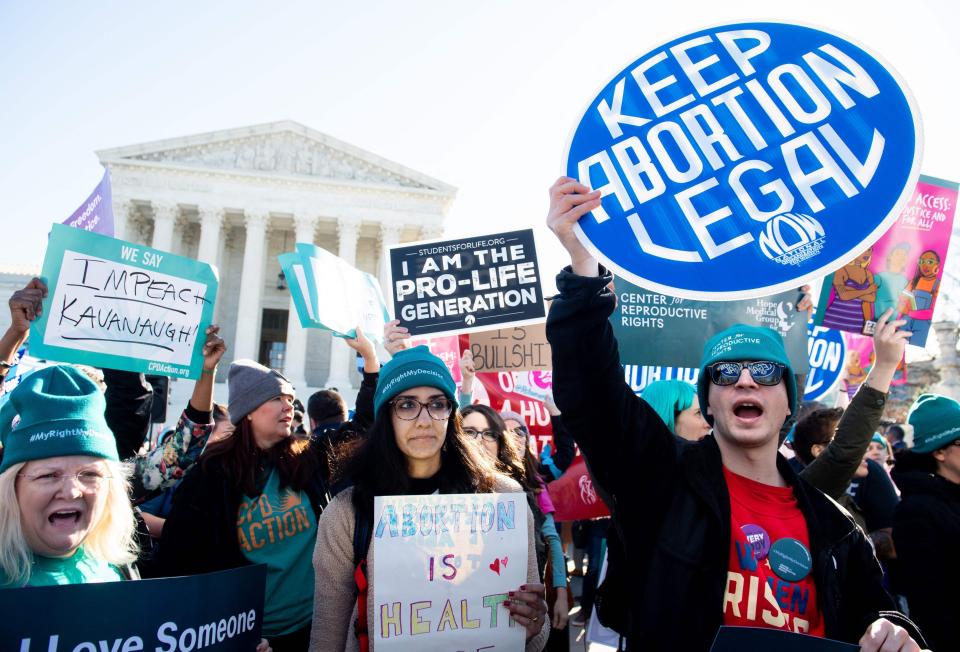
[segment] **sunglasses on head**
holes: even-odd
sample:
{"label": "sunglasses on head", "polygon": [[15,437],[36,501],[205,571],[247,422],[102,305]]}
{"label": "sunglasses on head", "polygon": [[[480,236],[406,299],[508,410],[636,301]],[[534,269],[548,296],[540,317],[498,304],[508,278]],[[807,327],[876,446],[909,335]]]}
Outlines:
{"label": "sunglasses on head", "polygon": [[716,363],[708,368],[711,381],[716,385],[723,386],[732,385],[738,382],[744,367],[748,370],[753,381],[759,385],[768,386],[774,386],[781,382],[785,368],[784,364],[768,361],[755,361],[753,362],[722,362]]}

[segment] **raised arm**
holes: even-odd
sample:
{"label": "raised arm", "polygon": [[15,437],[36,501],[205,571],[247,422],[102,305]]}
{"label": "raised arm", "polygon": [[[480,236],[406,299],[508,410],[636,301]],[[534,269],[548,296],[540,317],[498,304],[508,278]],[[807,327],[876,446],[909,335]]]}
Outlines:
{"label": "raised arm", "polygon": [[42,301],[48,294],[47,286],[41,278],[32,278],[24,288],[13,293],[8,302],[11,319],[11,324],[0,339],[0,378],[5,376],[16,353],[26,339],[29,332],[31,322],[42,314]]}
{"label": "raised arm", "polygon": [[357,337],[353,339],[349,338],[345,340],[349,347],[361,354],[363,361],[362,381],[356,399],[353,421],[358,430],[364,430],[373,424],[374,418],[373,400],[380,369],[380,364],[374,344],[366,337],[361,328],[357,326],[356,331]]}
{"label": "raised arm", "polygon": [[[576,237],[573,227],[580,218],[599,204],[599,194],[564,176],[550,190],[550,210],[546,221],[570,256],[572,266],[558,275],[556,284],[561,293],[552,303],[547,323],[547,335],[552,348],[554,398],[568,428],[588,461],[595,481],[609,494],[642,494],[646,491],[655,491],[670,478],[676,465],[676,444],[673,436],[653,410],[633,393],[625,383],[616,342],[608,319],[615,306],[615,297],[608,287],[612,278],[590,255]],[[639,470],[636,465],[641,460],[645,468]]]}
{"label": "raised arm", "polygon": [[802,477],[835,500],[844,493],[861,461],[871,438],[879,426],[888,392],[897,366],[902,358],[910,332],[897,329],[906,322],[902,320],[889,321],[894,311],[888,309],[880,318],[873,338],[876,355],[876,360],[867,378],[847,407],[838,425],[837,433],[826,449],[801,472]]}
{"label": "raised arm", "polygon": [[172,434],[146,455],[135,459],[133,485],[135,496],[166,488],[176,483],[197,460],[205,447],[214,426],[211,416],[213,405],[213,386],[219,362],[226,350],[226,346],[219,334],[219,326],[212,325],[207,328],[203,354],[204,361],[201,376],[195,383],[192,395]]}

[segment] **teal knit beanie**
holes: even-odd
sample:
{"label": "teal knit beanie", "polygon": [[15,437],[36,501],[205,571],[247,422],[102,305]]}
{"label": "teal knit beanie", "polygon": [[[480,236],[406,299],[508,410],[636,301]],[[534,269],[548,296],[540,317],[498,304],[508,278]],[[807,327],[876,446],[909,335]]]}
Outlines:
{"label": "teal knit beanie", "polygon": [[399,352],[381,368],[374,398],[374,411],[378,416],[382,406],[399,393],[410,388],[422,386],[434,387],[442,391],[447,398],[457,405],[456,385],[446,365],[441,359],[430,352],[427,346],[421,345]]}
{"label": "teal knit beanie", "polygon": [[917,453],[931,453],[950,444],[955,440],[960,439],[960,403],[953,399],[945,396],[933,394],[922,394],[911,407],[908,413],[907,421],[913,428],[913,446],[910,450]]}
{"label": "teal knit beanie", "polygon": [[699,403],[703,417],[712,425],[714,420],[707,412],[710,377],[706,367],[718,362],[770,361],[782,364],[786,367],[783,381],[786,385],[788,402],[788,407],[791,412],[795,411],[797,396],[796,381],[780,334],[770,328],[741,324],[736,324],[714,335],[705,345],[701,361],[697,389]]}
{"label": "teal knit beanie", "polygon": [[[80,371],[71,366],[57,365],[38,370],[25,377],[12,392],[0,411],[0,441],[3,445],[3,459],[0,465],[0,474],[16,463],[61,456],[84,455],[119,461],[116,442],[104,416],[106,404],[102,393],[93,381]],[[13,424],[18,415],[19,421]]]}

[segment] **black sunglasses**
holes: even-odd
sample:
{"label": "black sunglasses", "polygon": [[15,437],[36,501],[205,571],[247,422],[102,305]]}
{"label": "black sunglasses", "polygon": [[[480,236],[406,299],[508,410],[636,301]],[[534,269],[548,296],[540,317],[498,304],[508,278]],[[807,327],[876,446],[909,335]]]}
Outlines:
{"label": "black sunglasses", "polygon": [[755,361],[753,362],[722,362],[716,363],[708,368],[711,380],[715,385],[722,386],[732,385],[738,382],[744,367],[748,370],[752,378],[758,385],[767,386],[774,386],[781,382],[786,367],[782,364],[770,361]]}

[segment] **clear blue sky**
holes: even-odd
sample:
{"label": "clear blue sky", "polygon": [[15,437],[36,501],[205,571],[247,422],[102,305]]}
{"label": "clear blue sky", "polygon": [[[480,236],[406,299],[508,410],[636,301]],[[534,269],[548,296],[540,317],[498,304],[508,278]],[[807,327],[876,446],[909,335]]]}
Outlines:
{"label": "clear blue sky", "polygon": [[[585,104],[611,75],[641,54],[673,37],[710,24],[759,19],[789,19],[825,27],[849,36],[883,55],[905,77],[920,105],[926,136],[923,172],[942,178],[960,179],[956,70],[960,57],[960,10],[955,0],[873,1],[804,0],[799,2],[689,0],[658,3],[633,1],[351,2],[25,2],[0,1],[0,130],[2,224],[9,237],[3,254],[6,262],[41,264],[48,224],[65,219],[101,176],[93,150],[289,118],[455,185],[460,190],[447,230],[457,235],[544,222],[547,188],[561,172],[562,149]],[[562,260],[558,246],[543,232],[537,236],[544,257],[555,265]]]}

